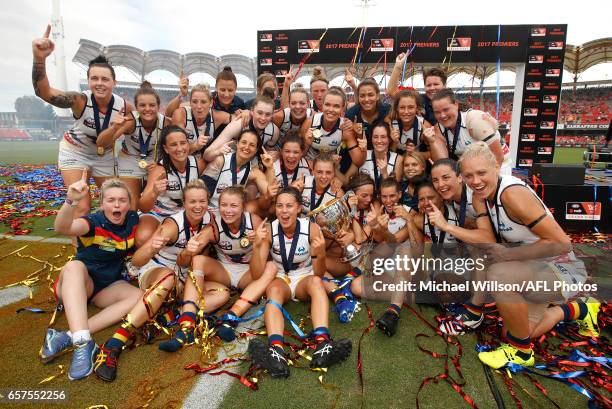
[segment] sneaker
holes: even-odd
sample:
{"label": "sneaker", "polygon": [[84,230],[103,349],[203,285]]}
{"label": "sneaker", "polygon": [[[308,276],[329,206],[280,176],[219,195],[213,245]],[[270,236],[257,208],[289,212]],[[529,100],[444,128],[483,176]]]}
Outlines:
{"label": "sneaker", "polygon": [[117,367],[117,362],[122,349],[123,348],[109,348],[104,345],[101,348],[96,358],[94,371],[97,377],[102,380],[107,382],[111,382],[116,379]]}
{"label": "sneaker", "polygon": [[353,299],[346,298],[342,300],[335,305],[335,310],[338,315],[339,321],[342,323],[347,323],[351,321],[355,313],[360,310],[360,303]]}
{"label": "sneaker", "polygon": [[89,341],[74,345],[75,349],[74,348],[71,364],[69,370],[68,376],[70,380],[75,380],[84,378],[88,376],[92,373],[94,359],[99,352],[99,348],[91,338]]}
{"label": "sneaker", "polygon": [[387,310],[376,322],[376,326],[384,333],[391,338],[396,332],[400,317],[395,313],[391,311]]}
{"label": "sneaker", "polygon": [[72,340],[66,331],[58,331],[54,329],[48,329],[43,344],[39,353],[41,360],[45,363],[51,362],[55,358],[69,349],[72,345]]}
{"label": "sneaker", "polygon": [[440,323],[438,329],[444,334],[453,336],[462,335],[467,331],[476,329],[481,325],[484,320],[484,314],[481,314],[477,319],[465,309],[466,308],[461,306],[456,308],[456,315],[444,318]]}
{"label": "sneaker", "polygon": [[248,352],[251,357],[254,364],[262,368],[266,369],[272,378],[287,378],[289,375],[289,368],[286,356],[284,351],[282,348],[275,346],[269,346],[259,339],[252,339],[249,343],[248,348]]}
{"label": "sneaker", "polygon": [[477,357],[485,364],[494,369],[499,369],[504,367],[511,363],[523,366],[533,366],[535,362],[533,350],[528,354],[522,353],[517,349],[507,344],[502,344],[500,347],[492,351],[486,352],[480,352]]}
{"label": "sneaker", "polygon": [[600,333],[597,321],[601,303],[591,297],[585,301],[588,311],[587,316],[582,320],[576,320],[579,327],[578,333],[583,336],[590,337],[599,337]]}
{"label": "sneaker", "polygon": [[176,352],[181,349],[183,345],[192,345],[195,341],[195,327],[191,326],[187,326],[180,329],[175,333],[173,338],[169,340],[160,343],[158,347],[161,350],[168,352]]}
{"label": "sneaker", "polygon": [[352,342],[348,339],[342,339],[336,342],[330,339],[321,342],[317,345],[310,364],[310,368],[327,368],[343,361],[351,354],[352,346]]}

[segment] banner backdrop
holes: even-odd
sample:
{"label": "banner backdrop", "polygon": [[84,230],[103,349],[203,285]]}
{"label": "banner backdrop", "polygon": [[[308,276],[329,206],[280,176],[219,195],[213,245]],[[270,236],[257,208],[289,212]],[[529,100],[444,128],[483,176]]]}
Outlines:
{"label": "banner backdrop", "polygon": [[438,65],[445,67],[456,65],[501,64],[526,65],[522,91],[523,97],[516,163],[525,168],[539,162],[552,162],[560,95],[567,25],[489,25],[484,26],[389,27],[271,30],[258,31],[258,74],[269,72],[275,74],[280,84],[291,66],[297,67],[305,64],[336,65],[367,64],[391,70],[397,55],[402,52],[409,52],[408,64]]}

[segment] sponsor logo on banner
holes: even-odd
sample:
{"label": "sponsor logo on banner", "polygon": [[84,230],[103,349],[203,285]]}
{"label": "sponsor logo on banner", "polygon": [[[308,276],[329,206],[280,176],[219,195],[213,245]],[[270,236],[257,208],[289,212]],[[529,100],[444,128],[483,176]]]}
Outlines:
{"label": "sponsor logo on banner", "polygon": [[259,50],[260,53],[272,53],[272,48],[269,46],[261,46],[261,48]]}
{"label": "sponsor logo on banner", "polygon": [[320,41],[318,40],[299,40],[298,43],[298,53],[318,53],[320,48]]}
{"label": "sponsor logo on banner", "polygon": [[528,154],[534,154],[535,152],[535,147],[531,146],[524,146],[519,148],[519,152],[521,153]]}
{"label": "sponsor logo on banner", "polygon": [[275,76],[278,77],[283,77],[288,74],[288,70],[284,69],[279,69],[275,71]]}
{"label": "sponsor logo on banner", "polygon": [[565,216],[566,220],[601,220],[602,205],[601,202],[566,202],[566,212]]}
{"label": "sponsor logo on banner", "polygon": [[528,70],[527,76],[542,76],[544,73],[542,69],[540,68],[532,68]]}
{"label": "sponsor logo on banner", "polygon": [[535,103],[539,102],[539,98],[538,95],[528,95],[524,100],[525,103]]}
{"label": "sponsor logo on banner", "polygon": [[556,110],[553,108],[546,108],[541,111],[541,115],[546,116],[555,116],[556,114]]}
{"label": "sponsor logo on banner", "polygon": [[555,123],[554,121],[541,121],[540,126],[541,129],[554,129]]}
{"label": "sponsor logo on banner", "polygon": [[558,99],[557,95],[544,95],[543,98],[543,103],[548,104],[553,104],[557,103]]}
{"label": "sponsor logo on banner", "polygon": [[272,33],[261,33],[259,38],[261,42],[271,42],[272,40]]}
{"label": "sponsor logo on banner", "polygon": [[284,41],[288,40],[288,38],[287,34],[283,33],[277,33],[274,38],[277,41]]}
{"label": "sponsor logo on banner", "polygon": [[456,37],[454,38],[447,38],[447,51],[470,51],[471,47],[471,37]]}
{"label": "sponsor logo on banner", "polygon": [[560,28],[554,28],[550,30],[549,34],[552,35],[558,35],[560,36],[565,35],[565,31],[564,31]]}
{"label": "sponsor logo on banner", "polygon": [[551,135],[542,135],[538,137],[538,141],[543,142],[552,142],[553,140],[553,136]]}
{"label": "sponsor logo on banner", "polygon": [[552,69],[546,69],[545,74],[546,77],[559,77],[561,74],[561,69],[557,69],[556,68]]}
{"label": "sponsor logo on banner", "polygon": [[531,28],[531,36],[534,37],[542,37],[546,35],[546,28],[544,27],[535,27]]}
{"label": "sponsor logo on banner", "polygon": [[561,41],[552,41],[548,43],[548,49],[551,50],[562,50],[564,45],[565,44]]}
{"label": "sponsor logo on banner", "polygon": [[519,159],[519,167],[532,167],[533,163],[533,159]]}
{"label": "sponsor logo on banner", "polygon": [[281,58],[283,57],[274,60],[274,64],[281,65],[289,65],[288,60],[285,58]]}
{"label": "sponsor logo on banner", "polygon": [[537,116],[538,114],[538,108],[524,108],[523,116]]}
{"label": "sponsor logo on banner", "polygon": [[288,52],[288,46],[286,45],[277,45],[276,47],[276,51],[274,51],[278,54],[284,54]]}
{"label": "sponsor logo on banner", "polygon": [[566,129],[595,129],[604,130],[608,129],[609,125],[605,124],[565,124],[564,127]]}
{"label": "sponsor logo on banner", "polygon": [[538,154],[543,155],[551,155],[552,153],[552,147],[538,147]]}
{"label": "sponsor logo on banner", "polygon": [[526,90],[540,90],[541,86],[541,83],[539,82],[527,82],[526,85]]}
{"label": "sponsor logo on banner", "polygon": [[263,58],[261,59],[260,60],[260,65],[263,66],[271,66],[272,64],[272,58]]}
{"label": "sponsor logo on banner", "polygon": [[521,134],[521,139],[519,140],[526,142],[534,142],[535,140],[535,134],[531,133],[527,134]]}
{"label": "sponsor logo on banner", "polygon": [[542,55],[529,55],[529,60],[528,58],[529,63],[536,64],[540,64],[544,62],[544,56]]}
{"label": "sponsor logo on banner", "polygon": [[544,49],[545,47],[545,43],[542,41],[533,41],[529,46],[530,49]]}
{"label": "sponsor logo on banner", "polygon": [[559,55],[551,55],[553,56],[549,56],[546,60],[546,62],[551,63],[560,63],[561,61],[561,56]]}
{"label": "sponsor logo on banner", "polygon": [[394,50],[394,39],[390,38],[386,38],[382,39],[372,39],[371,41],[371,45],[370,47],[372,52],[390,52]]}

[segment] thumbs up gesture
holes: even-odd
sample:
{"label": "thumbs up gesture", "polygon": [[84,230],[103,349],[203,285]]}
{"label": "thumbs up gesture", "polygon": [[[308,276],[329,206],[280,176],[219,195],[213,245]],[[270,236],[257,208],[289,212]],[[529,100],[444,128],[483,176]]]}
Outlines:
{"label": "thumbs up gesture", "polygon": [[163,193],[167,190],[168,180],[167,180],[165,172],[161,172],[156,181],[154,183],[154,191],[157,196],[158,196]]}

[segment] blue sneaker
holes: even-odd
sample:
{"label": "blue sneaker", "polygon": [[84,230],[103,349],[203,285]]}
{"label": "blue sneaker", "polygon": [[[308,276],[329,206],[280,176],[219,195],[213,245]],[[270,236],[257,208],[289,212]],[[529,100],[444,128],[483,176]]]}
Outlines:
{"label": "blue sneaker", "polygon": [[54,329],[48,329],[43,344],[39,353],[41,360],[45,363],[51,362],[52,360],[66,351],[72,346],[72,340],[66,331],[58,331]]}
{"label": "blue sneaker", "polygon": [[351,321],[355,313],[360,310],[360,303],[353,299],[347,298],[335,304],[335,309],[338,315],[339,319],[341,323],[347,323]]}
{"label": "blue sneaker", "polygon": [[351,321],[355,313],[357,313],[360,309],[360,304],[354,297],[351,291],[351,287],[352,279],[351,279],[341,281],[335,280],[333,281],[338,285],[338,289],[340,290],[339,294],[345,295],[346,299],[341,301],[335,305],[335,309],[338,315],[339,319],[341,323],[347,323]]}
{"label": "blue sneaker", "polygon": [[88,376],[92,373],[95,358],[99,352],[99,348],[94,341],[91,339],[85,343],[75,344],[72,360],[68,375],[70,380],[75,380],[84,378]]}

